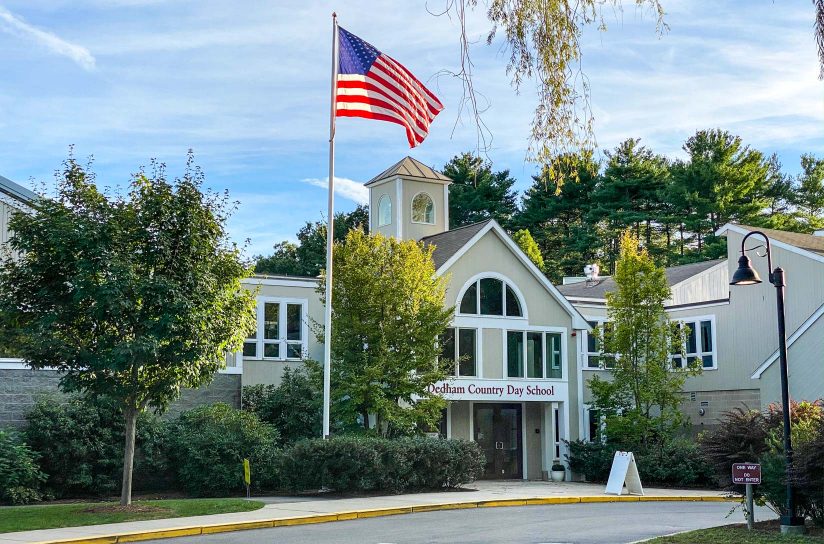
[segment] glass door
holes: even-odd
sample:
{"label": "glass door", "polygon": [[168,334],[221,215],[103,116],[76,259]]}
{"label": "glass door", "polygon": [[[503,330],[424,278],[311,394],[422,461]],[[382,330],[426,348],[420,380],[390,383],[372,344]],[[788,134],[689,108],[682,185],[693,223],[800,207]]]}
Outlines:
{"label": "glass door", "polygon": [[485,453],[486,459],[484,478],[493,479],[517,479],[523,477],[522,456],[522,406],[518,404],[474,404],[473,415],[475,440],[481,447]]}

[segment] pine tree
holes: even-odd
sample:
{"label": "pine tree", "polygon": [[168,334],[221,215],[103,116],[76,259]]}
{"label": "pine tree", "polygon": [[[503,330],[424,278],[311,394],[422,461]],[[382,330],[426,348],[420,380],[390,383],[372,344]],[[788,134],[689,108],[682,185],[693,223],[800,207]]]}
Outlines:
{"label": "pine tree", "polygon": [[505,228],[509,226],[512,218],[517,210],[516,195],[512,187],[515,181],[510,175],[508,170],[493,172],[491,164],[469,153],[465,153],[456,156],[444,166],[443,173],[453,181],[449,188],[449,210],[450,228],[454,228],[488,219],[494,219]]}

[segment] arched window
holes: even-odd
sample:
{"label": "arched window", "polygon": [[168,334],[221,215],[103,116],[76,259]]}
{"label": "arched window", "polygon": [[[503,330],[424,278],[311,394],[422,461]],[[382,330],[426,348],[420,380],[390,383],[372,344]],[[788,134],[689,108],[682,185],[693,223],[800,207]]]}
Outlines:
{"label": "arched window", "polygon": [[412,201],[412,221],[417,223],[434,224],[434,204],[431,197],[426,193],[422,192],[415,195]]}
{"label": "arched window", "polygon": [[391,200],[389,196],[384,194],[380,197],[378,207],[378,226],[383,226],[391,224],[392,211],[392,207]]}
{"label": "arched window", "polygon": [[478,279],[466,288],[459,307],[459,313],[466,314],[517,317],[523,317],[523,313],[520,300],[513,287],[501,279],[490,277]]}

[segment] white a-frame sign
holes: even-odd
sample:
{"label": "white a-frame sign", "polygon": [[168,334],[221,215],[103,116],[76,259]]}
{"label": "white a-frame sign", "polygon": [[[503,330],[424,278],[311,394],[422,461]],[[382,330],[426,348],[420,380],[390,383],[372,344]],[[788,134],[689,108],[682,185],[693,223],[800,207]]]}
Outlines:
{"label": "white a-frame sign", "polygon": [[644,495],[642,486],[633,453],[631,452],[616,451],[606,488],[605,493],[610,494],[621,495],[625,484],[627,489],[627,493],[633,495]]}

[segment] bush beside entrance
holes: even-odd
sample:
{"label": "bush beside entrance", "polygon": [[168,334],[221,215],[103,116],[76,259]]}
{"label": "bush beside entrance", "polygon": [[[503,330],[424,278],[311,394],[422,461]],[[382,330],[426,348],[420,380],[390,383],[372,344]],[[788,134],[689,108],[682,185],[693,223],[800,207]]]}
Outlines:
{"label": "bush beside entrance", "polygon": [[[193,496],[228,496],[241,494],[244,490],[242,459],[250,459],[253,491],[260,493],[280,490],[311,491],[326,487],[341,492],[387,491],[400,492],[410,489],[433,489],[452,488],[473,481],[482,473],[485,456],[475,442],[414,437],[391,439],[356,436],[340,436],[328,440],[306,439],[284,447],[276,426],[262,421],[255,413],[235,409],[223,403],[192,409],[171,422],[144,413],[139,423],[135,461],[135,487],[144,491],[160,492],[181,491]],[[77,397],[64,402],[45,397],[29,414],[27,424],[18,441],[0,430],[0,503],[11,504],[38,501],[41,495],[69,498],[113,496],[118,491],[124,426],[122,415],[113,405],[101,400],[91,401]]]}

